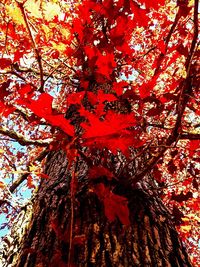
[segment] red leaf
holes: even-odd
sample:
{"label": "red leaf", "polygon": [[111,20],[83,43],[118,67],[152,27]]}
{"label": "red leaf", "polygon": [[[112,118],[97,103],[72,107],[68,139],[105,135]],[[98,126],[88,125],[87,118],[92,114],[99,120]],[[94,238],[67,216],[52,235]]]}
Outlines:
{"label": "red leaf", "polygon": [[27,187],[30,189],[35,188],[35,186],[33,182],[33,178],[30,174],[27,178]]}
{"label": "red leaf", "polygon": [[112,172],[106,168],[102,166],[93,166],[95,167],[91,167],[89,170],[88,176],[93,179],[95,179],[102,176],[106,176],[108,180],[111,180],[114,176]]}
{"label": "red leaf", "polygon": [[130,223],[129,216],[129,209],[127,205],[128,203],[127,199],[125,197],[117,195],[111,192],[108,187],[104,187],[106,186],[102,183],[96,185],[94,190],[97,195],[99,198],[99,199],[103,201],[105,210],[105,214],[109,221],[111,222],[118,218],[122,224],[127,225],[131,224]]}
{"label": "red leaf", "polygon": [[155,0],[150,0],[152,1],[146,0],[143,0],[139,2],[145,3],[145,6],[148,8],[152,8],[156,10],[160,7],[158,6],[163,6],[165,4],[165,0],[159,0],[161,1]]}
{"label": "red leaf", "polygon": [[150,109],[146,114],[146,115],[151,116],[155,116],[160,115],[162,110],[163,110],[163,107],[161,106],[159,107]]}
{"label": "red leaf", "polygon": [[22,99],[18,100],[18,103],[24,105],[28,108],[36,115],[41,118],[43,118],[53,126],[58,127],[63,131],[69,135],[74,137],[74,128],[64,116],[63,114],[54,114],[53,110],[52,109],[52,105],[53,97],[50,95],[46,93],[42,93],[38,98],[37,100],[29,99]]}
{"label": "red leaf", "polygon": [[181,161],[179,161],[179,166],[181,172],[186,166],[184,165],[186,164]]}
{"label": "red leaf", "polygon": [[[170,93],[165,93],[163,96],[164,99],[162,100],[166,99],[167,101],[174,100],[172,101],[177,101],[178,96],[174,94]],[[164,102],[166,102],[165,100]]]}
{"label": "red leaf", "polygon": [[8,105],[1,101],[0,102],[0,112],[1,116],[9,117],[7,116],[14,112],[16,108],[12,106]]}
{"label": "red leaf", "polygon": [[114,101],[118,99],[112,94],[108,94],[104,93],[104,91],[103,90],[99,90],[98,93],[97,97],[100,103],[102,103],[106,101]]}
{"label": "red leaf", "polygon": [[118,96],[122,95],[124,88],[125,86],[126,88],[129,84],[127,82],[123,81],[119,82],[114,82],[113,84],[113,88],[117,95]]}
{"label": "red leaf", "polygon": [[36,173],[41,177],[47,179],[49,178],[49,175],[42,173]]}
{"label": "red leaf", "polygon": [[168,167],[167,167],[170,173],[172,174],[177,171],[177,168],[173,161],[174,160],[170,160],[168,164]]}
{"label": "red leaf", "polygon": [[0,99],[3,100],[5,96],[6,98],[8,95],[12,93],[12,92],[7,91],[6,89],[9,87],[11,80],[7,80],[7,81],[2,83],[0,86]]}
{"label": "red leaf", "polygon": [[178,153],[178,150],[176,148],[175,150],[170,152],[170,153],[173,159]]}
{"label": "red leaf", "polygon": [[157,77],[154,77],[154,78],[146,83],[145,83],[139,87],[139,91],[140,95],[141,98],[145,98],[149,96],[150,96],[150,94],[152,91],[156,83]]}
{"label": "red leaf", "polygon": [[141,9],[139,5],[134,1],[130,1],[130,4],[132,12],[134,15],[134,22],[140,26],[147,26],[148,24],[149,19],[146,15],[146,11],[145,9]]}
{"label": "red leaf", "polygon": [[160,40],[157,45],[157,46],[163,55],[164,54],[165,54],[166,49],[166,45],[164,41],[162,40]]}
{"label": "red leaf", "polygon": [[24,51],[19,51],[18,49],[15,53],[14,51],[14,60],[12,61],[17,62],[19,62],[22,57],[23,57],[24,53]]}
{"label": "red leaf", "polygon": [[127,16],[121,16],[123,15],[119,16],[118,16],[115,22],[116,22],[116,26],[111,29],[110,32],[111,37],[113,41],[114,42],[118,41],[117,45],[123,44],[124,40],[124,36],[125,30],[127,26],[128,22],[128,20]]}
{"label": "red leaf", "polygon": [[182,223],[182,219],[184,216],[183,212],[181,212],[178,208],[178,206],[177,208],[174,204],[173,207],[172,213],[175,219],[175,221],[176,225],[180,225]]}
{"label": "red leaf", "polygon": [[199,140],[191,140],[189,143],[189,150],[194,151],[198,149],[200,149],[200,144]]}
{"label": "red leaf", "polygon": [[9,66],[13,63],[12,62],[10,59],[4,58],[0,58],[0,69],[4,69],[8,67],[11,67]]}
{"label": "red leaf", "polygon": [[92,92],[87,91],[87,96],[88,100],[93,106],[97,104],[98,102],[97,95]]}
{"label": "red leaf", "polygon": [[112,53],[108,53],[104,54],[98,53],[98,57],[96,63],[96,65],[98,69],[98,73],[102,74],[104,76],[109,79],[110,79],[110,75],[111,75],[113,71],[116,66],[116,63],[114,58],[114,54]]}
{"label": "red leaf", "polygon": [[180,44],[177,48],[177,51],[182,55],[187,56],[188,54],[188,48],[184,46],[182,45],[184,44]]}
{"label": "red leaf", "polygon": [[198,180],[194,178],[192,182],[193,187],[197,190],[198,190],[199,185],[197,181]]}
{"label": "red leaf", "polygon": [[135,126],[136,124],[136,120],[134,116],[134,114],[118,114],[111,111],[108,112],[106,116],[104,121],[101,121],[98,116],[95,115],[85,110],[81,110],[81,115],[85,115],[88,119],[90,123],[82,123],[82,127],[85,129],[85,133],[82,138],[87,138],[103,136],[110,135],[117,133],[131,126]]}
{"label": "red leaf", "polygon": [[188,1],[177,1],[179,6],[179,12],[180,16],[186,17],[189,13],[192,7],[188,7],[187,5]]}
{"label": "red leaf", "polygon": [[140,97],[136,94],[134,89],[132,88],[133,89],[128,90],[130,89],[126,90],[126,91],[122,96],[123,99],[127,99],[126,98],[134,100],[140,100]]}
{"label": "red leaf", "polygon": [[153,171],[153,175],[156,180],[158,183],[162,182],[163,173],[156,167],[155,167]]}
{"label": "red leaf", "polygon": [[67,101],[68,105],[73,104],[81,104],[81,102],[85,94],[85,92],[76,92],[78,93],[73,93],[68,95],[67,97]]}
{"label": "red leaf", "polygon": [[105,147],[112,151],[113,154],[115,154],[120,150],[125,156],[129,157],[129,147],[133,147],[137,148],[143,146],[145,142],[145,140],[140,140],[139,135],[138,137],[138,132],[131,132],[125,131],[118,134],[113,134],[113,135],[97,137],[93,138],[89,138],[83,141],[84,145],[94,148],[93,147],[101,149]]}
{"label": "red leaf", "polygon": [[190,178],[184,180],[182,184],[184,186],[186,186],[191,185],[192,181],[192,180],[191,176]]}
{"label": "red leaf", "polygon": [[29,96],[27,95],[30,94],[33,90],[30,84],[23,84],[22,86],[21,84],[21,89],[18,90],[18,92],[23,99],[25,96],[25,98]]}
{"label": "red leaf", "polygon": [[94,58],[95,56],[97,59],[97,53],[98,49],[96,47],[92,46],[85,46],[84,48],[85,52],[89,59],[90,60]]}

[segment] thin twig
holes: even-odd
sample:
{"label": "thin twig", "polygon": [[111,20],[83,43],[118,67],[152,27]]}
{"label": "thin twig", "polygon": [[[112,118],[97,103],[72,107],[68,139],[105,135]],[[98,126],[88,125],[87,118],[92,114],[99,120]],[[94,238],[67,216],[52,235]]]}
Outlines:
{"label": "thin twig", "polygon": [[38,62],[40,73],[40,87],[39,91],[42,92],[43,92],[44,83],[44,79],[43,68],[42,63],[41,56],[37,47],[31,31],[27,17],[23,6],[23,3],[21,3],[17,2],[18,5],[22,13],[27,29],[29,33],[29,35],[31,39],[33,46],[36,58]]}

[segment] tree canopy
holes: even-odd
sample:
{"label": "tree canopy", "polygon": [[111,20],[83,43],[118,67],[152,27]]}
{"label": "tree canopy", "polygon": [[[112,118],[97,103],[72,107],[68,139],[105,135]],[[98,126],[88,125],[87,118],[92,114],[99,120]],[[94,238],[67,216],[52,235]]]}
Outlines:
{"label": "tree canopy", "polygon": [[[1,158],[0,165],[1,177],[0,184],[1,196],[0,203],[2,212],[6,214],[7,220],[1,227],[10,227],[14,218],[24,204],[25,192],[34,190],[40,179],[50,179],[43,171],[47,153],[54,150],[65,150],[70,169],[79,156],[90,165],[88,172],[89,179],[96,179],[100,176],[106,176],[109,181],[116,181],[134,188],[139,185],[146,175],[151,175],[153,182],[151,189],[156,190],[171,210],[176,221],[177,228],[192,257],[194,264],[199,264],[197,253],[199,214],[198,192],[199,160],[200,152],[199,145],[200,133],[199,88],[200,81],[198,60],[200,56],[198,33],[198,0],[165,0],[158,1],[136,0],[85,0],[81,1],[33,0],[2,0],[0,4],[0,128]],[[91,188],[104,203],[106,215],[111,222],[117,218],[124,224],[129,224],[129,212],[125,198],[113,193],[111,189],[100,183]],[[76,173],[71,182],[71,192],[72,198],[76,190]],[[132,162],[137,159],[141,161],[136,171],[132,170]],[[111,162],[118,158],[119,168]]]}

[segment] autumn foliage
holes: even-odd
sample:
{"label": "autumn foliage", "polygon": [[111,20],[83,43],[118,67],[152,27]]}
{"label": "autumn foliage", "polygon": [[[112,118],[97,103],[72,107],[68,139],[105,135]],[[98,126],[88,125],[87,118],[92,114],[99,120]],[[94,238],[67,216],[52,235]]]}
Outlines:
{"label": "autumn foliage", "polygon": [[[91,189],[104,204],[106,217],[111,221],[117,218],[125,225],[129,224],[129,212],[126,198],[115,193],[110,185],[116,181],[134,188],[148,175],[152,177],[154,188],[173,212],[181,238],[187,245],[196,267],[199,260],[195,251],[198,237],[197,228],[200,221],[198,195],[200,123],[199,100],[199,68],[198,61],[200,54],[198,46],[198,0],[178,0],[155,1],[107,0],[103,1],[87,0],[82,1],[2,0],[0,6],[0,124],[1,160],[0,165],[2,176],[0,183],[2,197],[0,201],[2,212],[7,213],[8,225],[15,216],[20,204],[22,195],[13,210],[13,200],[19,190],[33,189],[40,179],[50,179],[42,170],[48,151],[64,149],[69,161],[69,169],[79,159],[86,161],[89,166],[88,177],[92,182]],[[131,163],[136,160],[144,162],[139,164],[136,172],[131,172]],[[76,192],[76,176],[71,181],[72,197]],[[113,158],[118,160],[119,167],[111,163]],[[101,177],[109,182],[97,181]]]}

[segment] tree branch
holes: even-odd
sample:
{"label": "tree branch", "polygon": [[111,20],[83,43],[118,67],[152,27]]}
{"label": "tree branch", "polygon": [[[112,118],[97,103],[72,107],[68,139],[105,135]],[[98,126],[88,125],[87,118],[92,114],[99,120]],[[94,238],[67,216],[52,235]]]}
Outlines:
{"label": "tree branch", "polygon": [[38,62],[40,73],[40,87],[39,91],[42,92],[43,92],[44,83],[44,79],[43,68],[42,63],[41,56],[37,47],[31,31],[27,17],[23,6],[23,3],[21,3],[17,2],[18,5],[22,13],[27,29],[29,33],[30,38],[32,42],[36,58]]}
{"label": "tree branch", "polygon": [[33,140],[27,139],[23,136],[13,131],[11,131],[11,130],[4,127],[0,127],[0,134],[4,135],[16,140],[19,144],[23,146],[28,145],[35,145],[41,147],[47,147],[52,140],[53,139],[45,140],[47,141],[39,140]]}
{"label": "tree branch", "polygon": [[188,133],[184,133],[180,135],[179,138],[180,139],[197,140],[200,140],[200,134],[192,134]]}
{"label": "tree branch", "polygon": [[27,173],[22,174],[9,188],[9,191],[12,193],[17,189],[19,185],[23,183],[27,178],[30,173],[28,170],[32,163],[37,161],[41,162],[47,155],[49,151],[50,150],[46,149],[40,153],[27,167]]}
{"label": "tree branch", "polygon": [[165,40],[165,53],[164,55],[162,52],[160,54],[158,58],[158,63],[153,76],[155,76],[160,72],[161,72],[160,68],[161,64],[164,59],[165,54],[166,54],[168,45],[172,35],[177,25],[180,18],[179,9],[176,15],[175,19],[167,36]]}

